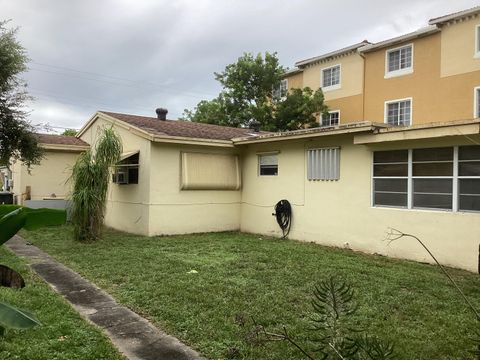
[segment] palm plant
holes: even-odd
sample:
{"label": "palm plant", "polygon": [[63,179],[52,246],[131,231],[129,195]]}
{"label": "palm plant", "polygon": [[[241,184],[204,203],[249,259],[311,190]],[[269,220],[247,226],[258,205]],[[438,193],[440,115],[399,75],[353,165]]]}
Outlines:
{"label": "palm plant", "polygon": [[122,151],[122,143],[120,138],[112,128],[104,128],[102,133],[94,149],[82,153],[75,164],[73,168],[71,179],[73,182],[73,189],[71,198],[72,202],[72,221],[75,239],[81,241],[91,241],[100,238],[103,224],[109,180],[111,167],[119,161]]}

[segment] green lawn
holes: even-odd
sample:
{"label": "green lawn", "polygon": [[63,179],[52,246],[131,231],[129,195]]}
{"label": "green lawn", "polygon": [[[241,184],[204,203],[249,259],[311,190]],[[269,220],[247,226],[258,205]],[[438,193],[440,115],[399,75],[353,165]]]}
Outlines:
{"label": "green lawn", "polygon": [[[229,359],[229,349],[236,348],[240,351],[236,358],[251,359],[304,359],[294,349],[282,342],[276,342],[257,347],[243,340],[242,329],[234,322],[238,315],[255,317],[256,321],[273,329],[279,329],[283,323],[298,340],[309,336],[310,294],[315,283],[332,275],[340,277],[354,285],[360,307],[355,319],[370,332],[395,343],[400,359],[465,359],[472,358],[468,351],[473,346],[467,336],[475,324],[471,314],[445,277],[433,266],[367,255],[310,244],[237,233],[221,233],[148,238],[107,230],[104,240],[90,245],[72,242],[69,227],[46,229],[24,234],[29,240],[104,289],[121,302],[144,316],[212,359]],[[451,273],[460,286],[476,305],[480,305],[480,283],[477,275],[452,268]],[[193,269],[199,273],[189,273]]]}
{"label": "green lawn", "polygon": [[0,287],[0,300],[33,312],[43,325],[33,329],[21,331],[9,331],[4,339],[0,339],[0,359],[5,360],[17,359],[22,360],[108,360],[119,360],[124,359],[117,351],[102,332],[82,319],[61,297],[53,292],[45,283],[32,273],[24,262],[3,247],[0,247],[0,263],[8,266],[21,273],[25,280],[27,286],[22,290]]}

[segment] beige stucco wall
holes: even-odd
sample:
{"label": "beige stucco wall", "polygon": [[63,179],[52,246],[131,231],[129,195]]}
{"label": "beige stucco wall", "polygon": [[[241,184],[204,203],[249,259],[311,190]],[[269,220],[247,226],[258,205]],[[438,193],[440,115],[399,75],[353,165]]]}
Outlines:
{"label": "beige stucco wall", "polygon": [[[119,185],[110,182],[108,191],[105,224],[110,227],[120,230],[132,233],[145,235],[149,235],[149,202],[150,174],[151,163],[150,160],[150,141],[143,138],[122,127],[114,125],[115,131],[119,134],[122,139],[124,153],[140,150],[139,159],[139,177],[138,184]],[[81,139],[92,145],[92,147],[104,127],[112,125],[112,123],[101,118],[92,123],[94,124],[82,134]]]}
{"label": "beige stucco wall", "polygon": [[[413,73],[406,75],[385,79],[385,53],[389,48],[380,49],[366,54],[365,89],[365,120],[377,122],[384,122],[384,111],[385,101],[407,98],[412,98],[412,125],[436,122],[473,119],[474,87],[480,85],[480,62],[476,63],[476,71],[445,77],[440,77],[440,56],[443,32],[431,35],[412,41],[408,41],[401,45],[413,43]],[[462,62],[459,55],[451,54],[454,60]],[[390,48],[401,46],[395,45]]]}
{"label": "beige stucco wall", "polygon": [[325,99],[329,100],[353,96],[361,94],[363,91],[363,59],[359,54],[355,53],[327,61],[307,66],[304,70],[303,75],[303,87],[309,87],[315,90],[321,87],[321,71],[326,68],[340,64],[341,66],[341,86],[338,90],[324,91]]}
{"label": "beige stucco wall", "polygon": [[[293,221],[290,238],[334,246],[345,247],[370,253],[377,253],[400,258],[432,262],[417,243],[410,239],[404,239],[389,245],[384,239],[387,228],[392,227],[419,236],[444,264],[476,271],[478,258],[478,234],[480,230],[480,213],[454,213],[443,211],[411,210],[371,207],[371,189],[372,149],[363,145],[353,145],[352,135],[324,137],[320,140],[304,141],[288,141],[284,143],[249,145],[244,148],[243,166],[244,184],[242,196],[241,223],[241,231],[280,236],[281,232],[272,214],[275,203],[282,199],[288,199],[293,205]],[[305,148],[341,146],[340,181],[306,181],[306,169]],[[261,177],[257,175],[257,152],[270,151],[279,151],[279,175],[275,177]],[[421,141],[406,143],[391,143],[388,148],[431,147],[459,144],[469,142],[464,138],[450,137],[440,141]],[[387,148],[384,144],[375,149]]]}
{"label": "beige stucco wall", "polygon": [[301,73],[298,73],[285,77],[288,81],[288,90],[295,88],[300,88],[300,89],[304,87],[303,84],[303,72],[299,72]]}
{"label": "beige stucco wall", "polygon": [[468,20],[453,24],[448,24],[442,27],[441,38],[441,76],[444,77],[472,72],[480,70],[480,58],[475,56],[475,28],[480,25],[480,17],[477,15],[476,17]]}
{"label": "beige stucco wall", "polygon": [[180,190],[181,151],[192,152],[226,154],[238,153],[238,150],[201,146],[153,143],[151,150],[150,213],[150,226],[149,235],[189,233],[234,230],[239,230],[241,190]]}
{"label": "beige stucco wall", "polygon": [[18,161],[12,167],[12,177],[14,182],[13,193],[18,196],[18,201],[21,202],[21,194],[25,193],[27,185],[31,187],[31,200],[41,200],[45,198],[50,198],[53,194],[60,199],[69,197],[71,187],[71,183],[67,181],[71,174],[71,170],[80,153],[76,152],[69,152],[57,150],[48,150],[44,152],[44,157],[39,165],[33,166],[29,174],[26,167]]}

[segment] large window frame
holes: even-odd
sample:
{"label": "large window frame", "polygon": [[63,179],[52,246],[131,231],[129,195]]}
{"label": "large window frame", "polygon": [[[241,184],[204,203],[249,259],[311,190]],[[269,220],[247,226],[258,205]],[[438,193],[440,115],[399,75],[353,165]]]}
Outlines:
{"label": "large window frame", "polygon": [[[327,91],[336,90],[341,88],[341,81],[342,75],[341,64],[337,64],[327,67],[321,69],[321,85],[322,91],[326,92]],[[325,84],[326,79],[325,74],[326,71],[331,71],[332,73],[330,77],[330,83],[326,85]],[[333,72],[337,67],[338,69],[338,82],[333,83],[334,75],[333,77]]]}
{"label": "large window frame", "polygon": [[[385,78],[388,78],[412,74],[414,70],[414,43],[403,45],[398,47],[389,49],[385,51]],[[394,53],[398,51],[398,69],[390,70],[390,54]],[[402,51],[407,51],[405,50],[410,49],[410,62],[409,66],[402,66]]]}
{"label": "large window frame", "polygon": [[[413,123],[413,100],[412,96],[407,98],[397,99],[385,101],[384,104],[384,123],[389,125],[396,126],[411,126]],[[401,103],[406,103],[404,102],[409,102],[409,115],[408,124],[402,123],[404,124],[400,124],[400,107]],[[393,104],[398,104],[399,108],[398,113],[398,118],[394,124],[388,122],[388,113],[389,105],[395,105]]]}
{"label": "large window frame", "polygon": [[[465,212],[480,213],[480,171],[480,155],[469,157],[468,151],[475,148],[480,153],[480,146],[470,145],[462,145],[439,148],[413,149],[384,151],[392,153],[396,152],[400,153],[407,152],[407,156],[399,160],[381,162],[375,160],[375,150],[372,154],[372,171],[371,206],[377,208],[387,208],[452,212]],[[418,205],[419,200],[414,197],[426,195],[441,197],[450,196],[451,206],[445,207],[431,207]],[[428,150],[437,152],[452,149],[452,159],[442,159],[422,161],[414,158],[414,151]],[[393,176],[388,176],[388,170],[386,176],[379,176],[375,174],[375,166],[393,166],[403,166],[403,170]],[[433,165],[436,171],[445,172],[445,168],[449,168],[451,163],[451,174],[444,174],[437,176],[429,176],[429,174],[415,174],[415,165],[423,165],[424,171]],[[402,197],[407,196],[401,205],[390,205],[376,203],[376,197],[380,194],[389,194],[397,197],[398,204],[402,202]],[[422,190],[416,192],[416,182],[426,182],[428,188],[429,184],[442,187],[446,184],[451,187],[444,191],[434,192]],[[395,182],[400,185],[386,190],[377,180]],[[469,188],[476,190],[464,192],[461,187],[464,183],[468,189],[468,182],[473,182],[474,186]],[[462,196],[467,202],[462,206]],[[472,202],[477,205],[468,205],[468,200]],[[476,209],[466,208],[476,206]]]}

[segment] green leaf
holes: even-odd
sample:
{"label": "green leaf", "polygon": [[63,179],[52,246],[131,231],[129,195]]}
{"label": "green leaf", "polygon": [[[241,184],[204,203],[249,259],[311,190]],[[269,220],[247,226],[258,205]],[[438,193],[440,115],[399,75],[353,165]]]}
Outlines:
{"label": "green leaf", "polygon": [[34,315],[27,311],[16,308],[4,302],[0,302],[0,326],[9,329],[29,329],[41,324],[37,318]]}
{"label": "green leaf", "polygon": [[2,204],[1,206],[0,204],[0,219],[4,216],[13,211],[22,207],[19,205]]}
{"label": "green leaf", "polygon": [[4,216],[0,220],[0,245],[4,243],[14,236],[25,224],[27,220],[27,214],[22,208],[18,208]]}

